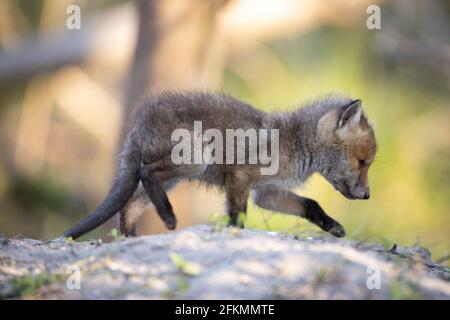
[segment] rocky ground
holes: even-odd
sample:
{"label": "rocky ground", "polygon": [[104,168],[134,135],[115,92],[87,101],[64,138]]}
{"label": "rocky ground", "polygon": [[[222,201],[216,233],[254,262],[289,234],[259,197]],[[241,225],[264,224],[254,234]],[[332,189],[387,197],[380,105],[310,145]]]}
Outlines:
{"label": "rocky ground", "polygon": [[389,250],[378,244],[362,243],[325,236],[299,238],[278,233],[243,229],[222,228],[212,225],[200,225],[186,229],[161,235],[144,236],[132,239],[118,239],[112,243],[67,241],[49,243],[28,239],[0,239],[0,298],[49,299],[281,299],[450,299],[450,269],[432,262],[428,250],[418,247],[394,247]]}

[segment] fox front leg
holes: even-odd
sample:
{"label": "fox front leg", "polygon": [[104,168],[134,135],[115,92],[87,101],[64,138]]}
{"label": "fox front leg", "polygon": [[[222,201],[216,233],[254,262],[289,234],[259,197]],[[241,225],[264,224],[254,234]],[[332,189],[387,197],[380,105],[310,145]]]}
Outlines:
{"label": "fox front leg", "polygon": [[249,179],[247,175],[243,172],[238,171],[234,171],[227,174],[225,181],[226,203],[226,208],[230,219],[229,224],[231,226],[236,226],[242,228],[244,228],[243,221],[239,221],[239,214],[241,213],[246,214],[247,210],[247,203],[250,191]]}
{"label": "fox front leg", "polygon": [[254,190],[253,197],[255,204],[262,208],[274,211],[295,215],[306,219],[319,227],[323,230],[337,237],[341,237],[345,236],[345,231],[342,225],[327,215],[316,201],[305,197],[302,197],[290,191],[277,188],[277,186],[265,189],[258,189]]}

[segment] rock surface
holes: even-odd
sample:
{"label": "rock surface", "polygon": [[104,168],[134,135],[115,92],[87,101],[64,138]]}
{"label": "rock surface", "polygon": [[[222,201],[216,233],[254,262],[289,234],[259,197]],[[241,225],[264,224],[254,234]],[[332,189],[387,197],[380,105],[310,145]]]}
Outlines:
{"label": "rock surface", "polygon": [[120,239],[111,243],[66,241],[46,243],[29,239],[0,239],[0,298],[60,299],[292,299],[414,299],[419,298],[450,299],[450,269],[431,262],[429,252],[423,248],[394,247],[390,251],[378,244],[362,243],[325,236],[300,238],[273,232],[228,228],[220,229],[210,225],[201,225],[162,235],[145,236],[131,239]]}

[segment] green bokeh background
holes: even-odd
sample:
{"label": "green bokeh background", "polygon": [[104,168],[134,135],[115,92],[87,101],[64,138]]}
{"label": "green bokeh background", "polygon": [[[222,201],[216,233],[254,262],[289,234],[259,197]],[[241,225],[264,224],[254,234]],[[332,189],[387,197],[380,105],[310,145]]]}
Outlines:
{"label": "green bokeh background", "polygon": [[[389,247],[394,243],[405,245],[422,245],[431,249],[435,259],[447,255],[450,241],[449,183],[450,179],[449,96],[447,85],[432,74],[423,73],[419,70],[394,70],[375,55],[371,32],[367,30],[343,29],[323,29],[312,32],[301,38],[267,43],[256,53],[228,68],[225,75],[225,90],[266,110],[274,110],[298,104],[298,97],[314,97],[329,92],[344,93],[363,100],[363,107],[375,129],[378,146],[376,158],[369,172],[372,195],[370,201],[349,201],[336,192],[321,176],[314,176],[298,193],[316,199],[328,213],[345,226],[349,237],[359,240],[379,241]],[[272,214],[251,204],[247,223],[249,227],[304,234],[305,230],[316,230],[306,222],[280,214]]]}
{"label": "green bokeh background", "polygon": [[[450,212],[449,207],[450,185],[450,142],[449,67],[445,61],[435,61],[435,69],[420,61],[392,61],[383,56],[377,36],[385,32],[384,26],[397,19],[395,15],[383,15],[392,11],[393,2],[387,1],[380,4],[382,8],[382,30],[368,30],[365,26],[366,12],[362,12],[353,23],[343,26],[321,26],[299,34],[260,43],[252,50],[229,57],[222,72],[221,90],[267,111],[278,110],[298,105],[302,100],[334,92],[346,94],[362,99],[364,109],[375,129],[378,145],[378,153],[369,173],[372,198],[368,201],[350,201],[344,198],[319,176],[313,176],[298,193],[318,200],[326,212],[344,225],[349,238],[365,241],[379,241],[388,247],[395,243],[402,245],[421,245],[430,249],[435,260],[448,255],[450,246]],[[20,102],[23,98],[27,81],[15,85],[6,84],[0,88],[0,141],[2,148],[0,167],[0,233],[10,237],[19,236],[48,238],[73,224],[99,201],[99,195],[92,195],[89,200],[82,191],[86,173],[76,167],[99,165],[93,162],[99,147],[92,143],[90,136],[67,118],[59,109],[53,111],[53,122],[64,124],[86,147],[80,151],[79,163],[72,164],[72,171],[46,165],[38,177],[28,178],[13,170],[10,161],[14,140],[6,137],[13,136],[16,129],[13,119],[18,119]],[[316,227],[301,219],[259,209],[250,203],[246,227],[286,232],[302,235],[318,231]],[[30,33],[36,32],[43,0],[13,2],[21,8]],[[95,12],[126,1],[84,1],[84,10]],[[410,20],[402,26],[411,34],[420,33],[421,26]],[[433,1],[441,5],[447,24],[450,8],[446,1]],[[450,47],[449,37],[444,37],[441,44],[447,53]],[[87,237],[98,237],[103,233],[96,230]],[[403,54],[401,45],[397,53]],[[424,48],[433,52],[434,48]]]}

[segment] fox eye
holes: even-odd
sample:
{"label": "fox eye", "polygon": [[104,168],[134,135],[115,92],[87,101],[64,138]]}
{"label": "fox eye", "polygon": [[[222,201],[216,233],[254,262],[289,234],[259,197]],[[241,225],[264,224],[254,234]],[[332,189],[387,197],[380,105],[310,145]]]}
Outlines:
{"label": "fox eye", "polygon": [[365,166],[366,164],[366,160],[360,159],[358,160],[359,164],[360,169],[361,168]]}

